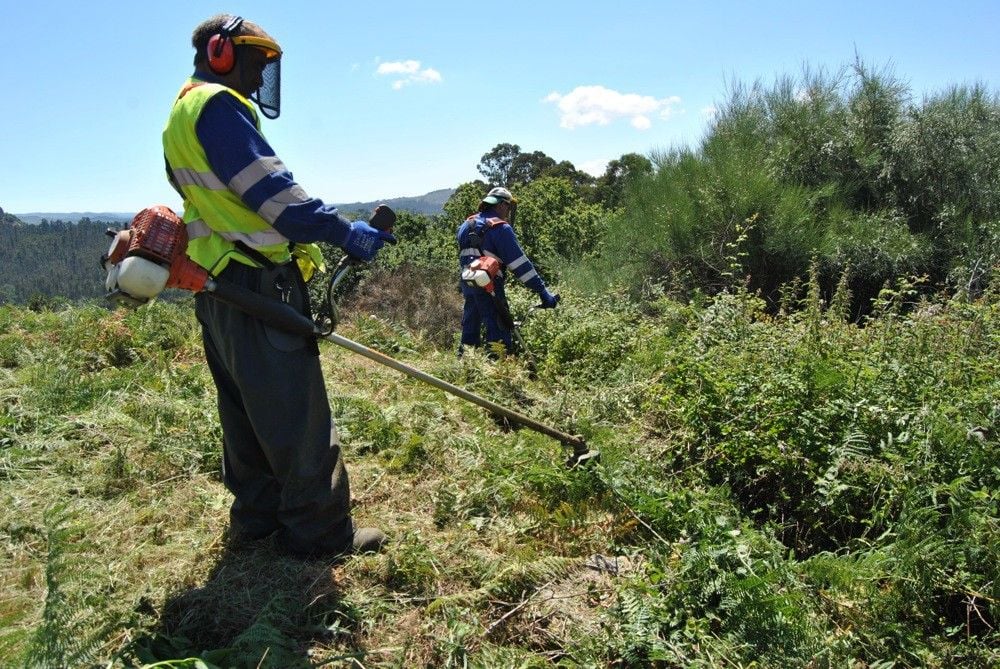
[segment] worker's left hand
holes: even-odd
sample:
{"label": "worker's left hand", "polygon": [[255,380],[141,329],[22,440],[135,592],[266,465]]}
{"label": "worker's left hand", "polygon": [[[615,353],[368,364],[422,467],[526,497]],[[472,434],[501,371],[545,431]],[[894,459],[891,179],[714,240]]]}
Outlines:
{"label": "worker's left hand", "polygon": [[543,290],[539,297],[541,298],[541,308],[546,309],[555,308],[560,299],[560,295],[551,293],[547,290]]}
{"label": "worker's left hand", "polygon": [[350,230],[342,247],[346,253],[356,260],[366,262],[371,261],[386,242],[396,243],[396,238],[391,233],[376,229],[364,221],[356,221],[351,224]]}

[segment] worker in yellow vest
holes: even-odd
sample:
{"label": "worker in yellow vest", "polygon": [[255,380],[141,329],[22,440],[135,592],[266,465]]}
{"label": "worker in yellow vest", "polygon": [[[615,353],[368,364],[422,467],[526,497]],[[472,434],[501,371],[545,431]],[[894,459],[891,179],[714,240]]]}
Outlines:
{"label": "worker in yellow vest", "polygon": [[[289,304],[309,315],[310,309],[305,283],[323,260],[315,241],[335,244],[357,260],[369,262],[392,235],[362,221],[348,222],[335,208],[307,195],[262,135],[257,110],[272,119],[280,115],[280,45],[257,24],[236,16],[218,15],[203,22],[193,30],[194,72],[178,93],[162,135],[168,178],[183,198],[189,257],[212,275]],[[380,549],[387,537],[377,528],[355,528],[351,519],[349,484],[326,393],[315,340],[283,333],[235,308],[201,293],[196,296],[195,312],[201,325],[206,358],[218,391],[218,408],[223,434],[223,472],[225,484],[235,497],[230,513],[230,539],[233,546],[247,546],[267,537],[277,547],[299,555],[341,555]]]}

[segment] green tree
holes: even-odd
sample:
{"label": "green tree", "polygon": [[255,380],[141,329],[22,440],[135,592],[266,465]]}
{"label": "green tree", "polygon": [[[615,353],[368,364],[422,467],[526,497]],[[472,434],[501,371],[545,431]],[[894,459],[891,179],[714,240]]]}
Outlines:
{"label": "green tree", "polygon": [[539,150],[531,153],[521,153],[516,156],[512,163],[510,172],[508,176],[508,184],[512,185],[529,183],[554,169],[557,165],[555,160]]}
{"label": "green tree", "polygon": [[651,279],[668,281],[677,288],[713,293],[749,278],[749,288],[761,291],[776,309],[781,286],[794,280],[804,281],[812,258],[817,258],[823,294],[828,297],[845,271],[855,313],[867,309],[886,281],[903,276],[928,276],[928,286],[961,286],[974,292],[982,289],[1000,254],[995,251],[1000,235],[1000,187],[996,187],[1000,152],[1000,101],[981,88],[957,89],[913,105],[909,91],[891,74],[857,62],[834,76],[806,71],[801,79],[781,78],[773,85],[735,86],[699,147],[653,156],[655,171],[647,172],[641,160],[618,161],[598,183],[596,200],[615,210],[625,204],[623,215],[612,218],[604,244],[604,272],[620,272],[627,285],[641,285]]}
{"label": "green tree", "polygon": [[512,172],[515,162],[521,155],[521,149],[517,144],[501,143],[482,156],[476,168],[483,176],[488,184],[492,186],[506,186],[512,183]]}
{"label": "green tree", "polygon": [[587,203],[572,182],[564,178],[545,176],[521,187],[515,194],[519,201],[515,226],[524,249],[542,271],[546,279],[551,281],[557,278],[559,264],[565,260],[575,260],[592,254],[598,247],[603,237],[608,215],[607,211],[598,205]]}
{"label": "green tree", "polygon": [[542,177],[557,177],[566,179],[582,192],[593,185],[595,180],[591,175],[576,169],[570,161],[557,161],[541,151],[523,152],[518,144],[502,143],[497,145],[489,152],[483,155],[477,168],[490,186],[503,186],[511,188],[530,183]]}
{"label": "green tree", "polygon": [[648,158],[636,153],[627,153],[616,159],[609,162],[603,175],[596,180],[591,201],[600,204],[609,209],[614,209],[622,205],[626,187],[631,180],[639,177],[652,175],[653,171],[653,164]]}

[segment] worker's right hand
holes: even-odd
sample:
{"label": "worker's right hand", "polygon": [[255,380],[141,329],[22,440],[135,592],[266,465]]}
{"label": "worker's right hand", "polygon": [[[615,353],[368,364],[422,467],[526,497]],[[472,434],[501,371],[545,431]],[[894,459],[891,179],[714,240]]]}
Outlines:
{"label": "worker's right hand", "polygon": [[560,295],[550,293],[547,289],[543,289],[543,291],[540,295],[541,301],[541,308],[548,309],[555,308],[560,299]]}
{"label": "worker's right hand", "polygon": [[386,242],[395,243],[396,239],[391,233],[379,230],[364,221],[354,221],[342,247],[346,253],[356,260],[366,262],[371,261]]}

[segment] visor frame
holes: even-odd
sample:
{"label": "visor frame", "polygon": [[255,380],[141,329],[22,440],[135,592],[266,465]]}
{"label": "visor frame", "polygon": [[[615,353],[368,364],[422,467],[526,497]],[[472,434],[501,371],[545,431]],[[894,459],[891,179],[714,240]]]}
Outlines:
{"label": "visor frame", "polygon": [[269,62],[281,58],[283,52],[278,44],[273,40],[257,36],[249,35],[232,37],[233,46],[249,46],[257,48],[265,53]]}

